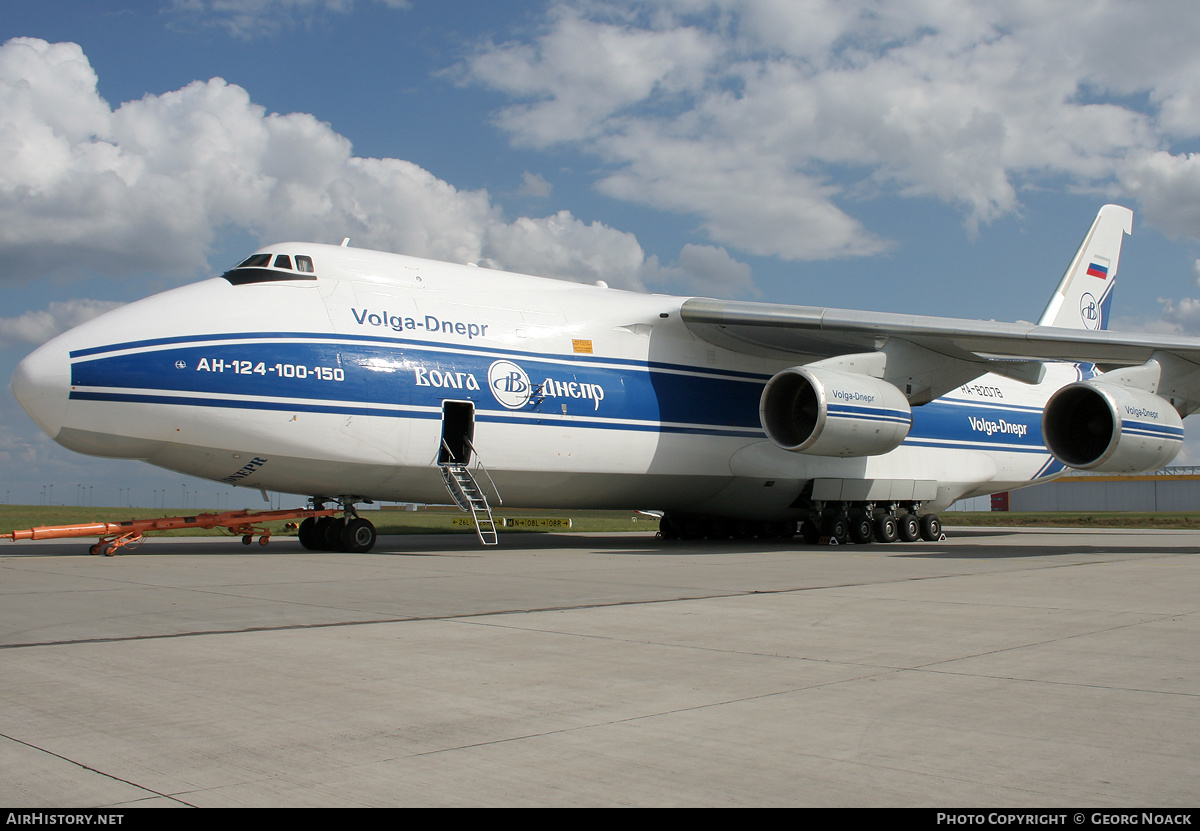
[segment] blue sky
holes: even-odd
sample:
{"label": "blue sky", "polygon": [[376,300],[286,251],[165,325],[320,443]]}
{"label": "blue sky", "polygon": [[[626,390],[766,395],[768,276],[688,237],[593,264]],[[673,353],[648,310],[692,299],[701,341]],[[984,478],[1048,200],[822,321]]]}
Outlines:
{"label": "blue sky", "polygon": [[[1135,234],[1126,241],[1116,302],[1120,328],[1200,333],[1200,155],[1200,7],[1188,2],[991,3],[752,0],[509,2],[342,0],[45,0],[6,4],[0,32],[0,369],[6,375],[39,342],[99,311],[160,289],[219,273],[260,243],[299,238],[359,245],[644,290],[1004,320],[1035,319],[1099,206],[1111,200],[1135,209]],[[156,493],[218,490],[140,465],[75,457],[46,440],[9,396],[0,404],[0,498],[37,503],[51,483],[58,503],[92,486],[95,505],[127,498],[148,506]]]}

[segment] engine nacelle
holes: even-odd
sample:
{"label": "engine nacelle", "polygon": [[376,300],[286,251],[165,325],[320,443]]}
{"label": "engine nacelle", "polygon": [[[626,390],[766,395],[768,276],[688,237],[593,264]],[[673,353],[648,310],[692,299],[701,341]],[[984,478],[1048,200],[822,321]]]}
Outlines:
{"label": "engine nacelle", "polygon": [[824,456],[869,456],[887,453],[901,444],[911,428],[911,409],[903,393],[891,384],[870,376],[818,367],[793,367],[777,373],[766,385],[760,399],[760,421],[769,438],[778,446],[788,451]]}
{"label": "engine nacelle", "polygon": [[1057,391],[1048,401],[1043,414],[1042,429],[1047,448],[1062,463],[1076,469],[1128,473],[1157,470],[1170,462],[1178,453],[1184,437],[1181,417],[1169,402],[1155,394],[1094,379],[1070,384]]}

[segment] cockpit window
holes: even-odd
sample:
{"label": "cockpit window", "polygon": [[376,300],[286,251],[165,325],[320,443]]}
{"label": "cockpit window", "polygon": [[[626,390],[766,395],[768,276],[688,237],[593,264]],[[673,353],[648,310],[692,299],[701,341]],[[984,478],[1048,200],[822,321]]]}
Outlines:
{"label": "cockpit window", "polygon": [[300,280],[313,281],[317,279],[311,257],[304,255],[295,255],[296,271],[292,270],[292,257],[285,254],[273,255],[269,253],[259,253],[251,256],[235,267],[221,275],[233,285],[282,281],[291,281]]}

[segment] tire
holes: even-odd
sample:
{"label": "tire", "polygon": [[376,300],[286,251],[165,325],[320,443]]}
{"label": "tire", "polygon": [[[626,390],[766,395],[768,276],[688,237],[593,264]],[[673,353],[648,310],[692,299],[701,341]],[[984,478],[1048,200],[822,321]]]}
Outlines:
{"label": "tire", "polygon": [[840,516],[835,515],[826,518],[823,522],[822,527],[822,531],[824,536],[832,537],[839,544],[845,544],[849,539],[849,528],[846,519]]}
{"label": "tire", "polygon": [[329,517],[320,517],[315,519],[312,528],[312,546],[311,550],[322,551],[331,550],[327,547],[328,531],[329,526],[334,520]]}
{"label": "tire", "polygon": [[939,517],[935,514],[926,514],[920,518],[920,528],[921,538],[926,541],[937,541],[941,538],[942,526]]}
{"label": "tire", "polygon": [[701,517],[700,521],[703,528],[703,537],[709,540],[718,541],[736,538],[736,525],[734,521],[719,517]]}
{"label": "tire", "polygon": [[921,536],[919,519],[911,513],[905,513],[897,520],[899,539],[905,542],[914,542],[920,539]]}
{"label": "tire", "polygon": [[677,529],[678,538],[687,541],[696,541],[704,538],[705,534],[705,529],[695,516],[685,515],[675,519],[674,522],[677,523]]}
{"label": "tire", "polygon": [[869,544],[872,540],[872,522],[870,517],[863,511],[855,511],[850,515],[849,522],[849,539],[856,544]]}
{"label": "tire", "polygon": [[298,539],[303,548],[307,550],[320,550],[318,543],[318,538],[316,530],[317,522],[317,518],[309,517],[301,522],[298,529]]}
{"label": "tire", "polygon": [[877,518],[875,525],[875,533],[876,537],[880,542],[889,543],[895,542],[899,535],[897,519],[888,513]]}
{"label": "tire", "polygon": [[317,527],[320,550],[327,551],[339,551],[341,544],[341,532],[345,525],[345,519],[326,517],[319,521]]}
{"label": "tire", "polygon": [[339,550],[348,553],[364,553],[371,550],[377,539],[376,529],[370,521],[360,518],[355,518],[345,522],[341,530],[340,545]]}
{"label": "tire", "polygon": [[811,519],[806,519],[801,523],[800,532],[803,542],[809,545],[816,545],[819,541],[821,535],[821,531],[819,525]]}

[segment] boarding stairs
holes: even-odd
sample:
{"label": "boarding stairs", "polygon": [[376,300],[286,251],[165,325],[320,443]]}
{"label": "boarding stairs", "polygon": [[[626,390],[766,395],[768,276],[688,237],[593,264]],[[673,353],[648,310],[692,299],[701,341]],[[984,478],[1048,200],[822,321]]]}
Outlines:
{"label": "boarding stairs", "polygon": [[494,483],[479,459],[479,455],[468,439],[464,439],[476,459],[475,472],[465,463],[455,460],[453,453],[443,440],[443,444],[448,452],[449,460],[438,463],[448,492],[462,512],[471,512],[480,542],[485,546],[498,545],[498,535],[488,499],[475,474],[480,471],[486,476],[498,503],[503,504]]}

